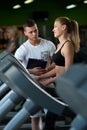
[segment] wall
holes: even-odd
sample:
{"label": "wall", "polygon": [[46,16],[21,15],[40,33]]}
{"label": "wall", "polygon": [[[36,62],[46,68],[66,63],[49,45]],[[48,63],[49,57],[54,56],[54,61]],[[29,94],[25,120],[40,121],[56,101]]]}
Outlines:
{"label": "wall", "polygon": [[83,8],[83,4],[82,6],[78,6],[77,8],[73,8],[72,10],[65,10],[61,5],[59,6],[55,1],[55,3],[51,1],[49,2],[51,3],[43,1],[40,3],[37,1],[36,1],[31,4],[24,6],[22,6],[24,7],[17,10],[6,10],[5,8],[2,10],[0,10],[0,15],[1,13],[0,20],[0,26],[5,25],[14,25],[12,24],[18,25],[22,25],[25,20],[29,18],[32,18],[32,12],[37,11],[48,11],[49,16],[49,20],[44,22],[45,21],[41,22],[43,21],[39,21],[40,26],[41,25],[45,24],[46,25],[51,25],[51,26],[53,25],[53,21],[54,21],[56,17],[61,16],[67,16],[78,21],[79,25],[87,25],[87,19],[86,12],[87,6],[86,4]]}

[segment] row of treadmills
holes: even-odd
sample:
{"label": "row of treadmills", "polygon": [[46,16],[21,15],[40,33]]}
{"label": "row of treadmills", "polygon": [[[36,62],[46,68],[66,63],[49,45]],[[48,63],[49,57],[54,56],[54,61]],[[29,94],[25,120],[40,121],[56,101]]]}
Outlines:
{"label": "row of treadmills", "polygon": [[[0,128],[3,130],[19,130],[22,125],[29,119],[29,115],[34,115],[37,111],[43,109],[41,108],[45,108],[61,117],[62,113],[66,107],[69,107],[76,115],[75,117],[68,128],[70,130],[87,130],[87,65],[85,64],[75,64],[65,73],[58,78],[55,82],[56,87],[55,88],[56,92],[60,97],[62,100],[55,98],[47,92],[47,91],[43,86],[33,79],[31,77],[24,68],[17,60],[12,54],[5,51],[3,51],[0,55],[0,100],[1,98],[0,105]],[[12,112],[18,105],[19,107],[22,101],[23,103],[19,109],[18,108],[14,115]],[[6,122],[5,121],[9,114],[10,112],[12,115],[10,119]],[[4,128],[3,125],[4,121],[5,123]]]}

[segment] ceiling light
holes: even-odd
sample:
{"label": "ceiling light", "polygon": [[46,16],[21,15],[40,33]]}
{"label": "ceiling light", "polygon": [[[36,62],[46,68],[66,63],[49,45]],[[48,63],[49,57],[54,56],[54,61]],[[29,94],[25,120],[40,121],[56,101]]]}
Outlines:
{"label": "ceiling light", "polygon": [[66,6],[66,10],[67,9],[75,8],[77,6],[73,4]]}
{"label": "ceiling light", "polygon": [[35,0],[27,0],[23,2],[25,3],[23,4],[28,4],[33,2]]}
{"label": "ceiling light", "polygon": [[18,4],[14,6],[13,5],[13,9],[17,9],[21,7],[22,6]]}
{"label": "ceiling light", "polygon": [[84,0],[84,4],[87,4],[87,0]]}

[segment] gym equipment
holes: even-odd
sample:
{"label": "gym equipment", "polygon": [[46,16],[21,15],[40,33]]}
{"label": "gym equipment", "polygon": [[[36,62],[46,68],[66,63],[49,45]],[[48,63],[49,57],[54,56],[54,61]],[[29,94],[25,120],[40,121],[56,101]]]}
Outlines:
{"label": "gym equipment", "polygon": [[[46,108],[55,113],[59,115],[62,113],[66,105],[66,104],[60,101],[53,97],[45,91],[46,89],[33,79],[31,77],[27,71],[21,64],[12,54],[5,51],[0,55],[0,80],[2,81],[10,87],[17,96],[15,96],[15,102],[13,99],[13,93],[11,97],[10,96],[9,95],[7,99],[5,102],[4,101],[2,108],[3,106],[3,110],[0,111],[2,112],[1,114],[3,117],[3,113],[6,113],[6,115],[8,111],[11,110],[11,104],[13,104],[12,109],[14,106],[15,103],[16,105],[18,98],[20,99],[21,97],[27,100],[31,99],[30,100],[28,103],[26,100],[26,105],[24,105],[24,106],[17,114],[7,125],[4,130],[14,130],[21,126],[21,125],[27,117],[25,116],[27,115],[31,115],[35,114],[38,110],[42,108]],[[8,107],[8,109],[6,112],[6,107]],[[8,100],[9,100],[9,97],[10,97],[10,100],[11,101],[7,101]],[[12,123],[14,124],[12,127]],[[10,103],[5,103],[8,102]],[[15,119],[15,124],[14,122]],[[4,109],[4,112],[3,111]]]}
{"label": "gym equipment", "polygon": [[19,103],[23,100],[23,97],[22,97],[16,93],[12,90],[8,93],[6,94],[8,95],[4,96],[4,97],[0,102],[0,123],[2,121],[7,114],[7,113],[11,111],[9,110],[13,110],[11,109],[13,108]]}
{"label": "gym equipment", "polygon": [[10,89],[6,84],[1,81],[0,82],[1,82],[0,85],[0,98],[2,98]]}
{"label": "gym equipment", "polygon": [[73,121],[71,125],[73,127],[69,130],[87,130],[87,65],[85,64],[76,64],[74,65],[65,73],[59,77],[57,78],[56,83],[56,90],[58,94],[64,102],[68,104],[71,109],[77,114],[77,116],[74,121]]}
{"label": "gym equipment", "polygon": [[[2,81],[1,80],[0,78],[0,99],[3,99],[1,98],[5,96],[5,94],[6,94],[11,90],[7,85],[7,84]],[[0,102],[1,103],[1,101]],[[1,104],[0,104],[0,105],[1,105]]]}
{"label": "gym equipment", "polygon": [[[72,122],[70,130],[86,130],[87,128],[87,84],[87,66],[83,64],[77,64],[72,66],[67,72],[62,75],[57,79],[56,80],[56,90],[58,94],[65,103],[61,102],[61,101],[56,99],[46,92],[46,88],[45,87],[41,85],[33,79],[31,77],[27,72],[25,68],[20,64],[12,54],[5,52],[3,52],[0,56],[0,80],[4,82],[7,86],[20,97],[21,97],[27,100],[26,101],[23,107],[12,119],[6,126],[4,129],[5,130],[15,130],[21,126],[21,125],[26,119],[29,115],[32,115],[42,108],[46,108],[55,113],[59,115],[61,115],[64,109],[67,105],[68,104],[69,106],[77,115],[73,122]],[[43,100],[43,101],[41,100],[42,98]]]}

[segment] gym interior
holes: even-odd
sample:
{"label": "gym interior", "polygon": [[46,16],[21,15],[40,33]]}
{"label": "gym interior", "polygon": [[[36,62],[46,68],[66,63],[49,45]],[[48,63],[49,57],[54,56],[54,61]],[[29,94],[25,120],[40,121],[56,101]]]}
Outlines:
{"label": "gym interior", "polygon": [[[31,130],[31,120],[29,115],[33,114],[42,108],[46,108],[54,113],[58,115],[55,125],[55,130],[87,130],[87,93],[87,36],[87,14],[86,16],[87,8],[87,0],[63,0],[59,1],[57,0],[53,1],[47,0],[34,0],[28,4],[23,0],[0,0],[0,12],[1,16],[0,21],[0,101],[0,130]],[[26,19],[31,18],[36,21],[39,28],[39,32],[40,36],[49,40],[53,41],[56,46],[58,41],[54,37],[52,31],[53,25],[55,18],[61,16],[66,16],[76,20],[79,25],[79,32],[81,41],[80,42],[80,50],[76,56],[76,61],[74,65],[66,73],[56,80],[56,94],[60,96],[56,99],[46,90],[44,90],[42,86],[34,80],[31,77],[13,55],[5,51],[6,44],[5,41],[5,31],[8,26],[15,25],[18,29],[18,39],[21,45],[26,39],[23,33],[23,29],[22,25]],[[45,118],[45,114],[42,109],[42,117],[40,121],[40,130],[43,130]],[[60,112],[67,107],[65,115],[60,114]],[[65,8],[70,5],[75,5],[75,7],[69,9]],[[19,9],[12,9],[16,5],[20,5]],[[32,95],[32,91],[36,91],[36,95]],[[26,90],[23,88],[26,84]],[[32,99],[29,101],[26,99],[28,98]],[[23,83],[19,82],[19,81],[23,80]],[[37,99],[39,95],[39,100]],[[70,110],[67,109],[70,108]]]}

